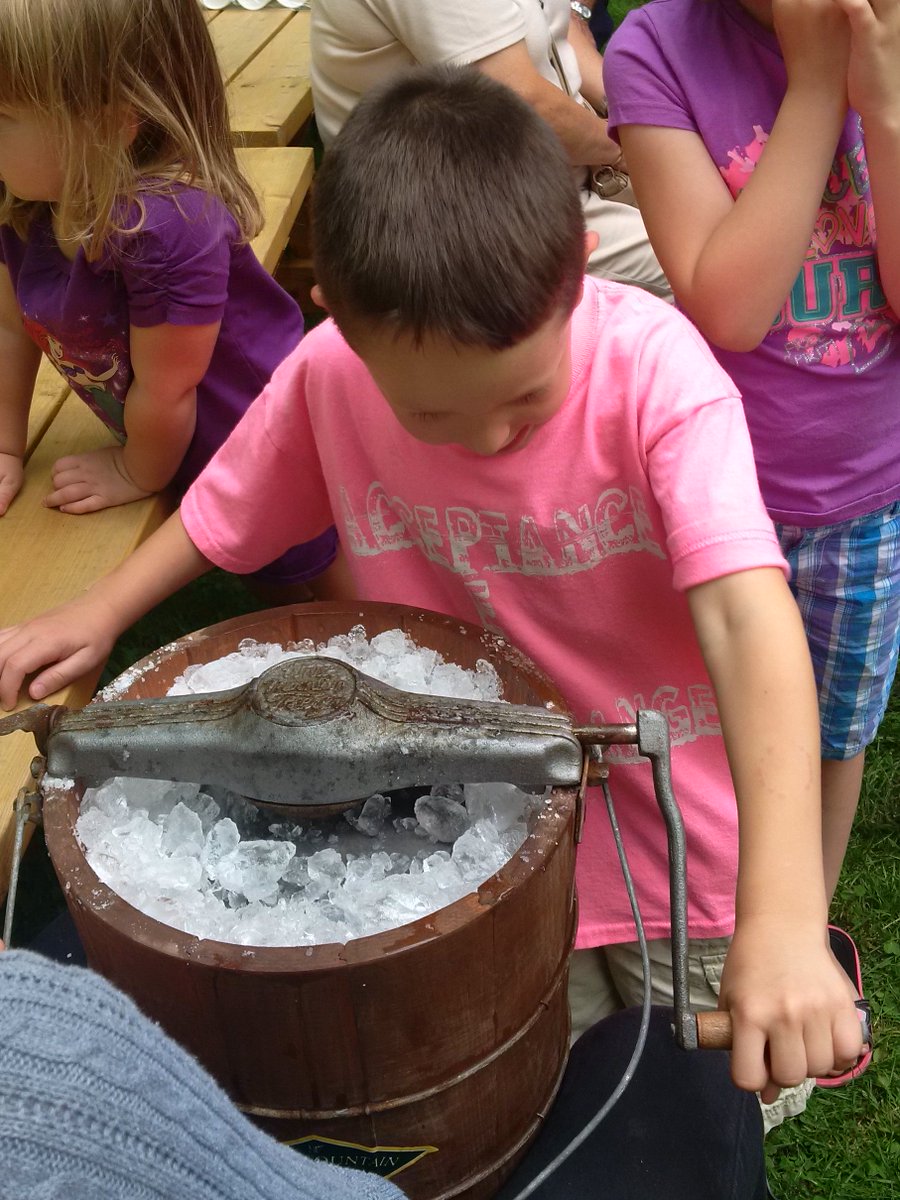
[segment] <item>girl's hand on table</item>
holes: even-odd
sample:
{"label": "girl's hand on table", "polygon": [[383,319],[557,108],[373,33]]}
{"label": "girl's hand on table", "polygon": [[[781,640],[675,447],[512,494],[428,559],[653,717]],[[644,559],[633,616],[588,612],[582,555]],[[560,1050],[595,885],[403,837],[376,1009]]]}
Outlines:
{"label": "girl's hand on table", "polygon": [[138,486],[126,471],[122,446],[114,446],[82,454],[61,458],[54,465],[52,472],[54,490],[44,499],[44,505],[71,514],[84,514],[124,504],[147,497],[153,493]]}

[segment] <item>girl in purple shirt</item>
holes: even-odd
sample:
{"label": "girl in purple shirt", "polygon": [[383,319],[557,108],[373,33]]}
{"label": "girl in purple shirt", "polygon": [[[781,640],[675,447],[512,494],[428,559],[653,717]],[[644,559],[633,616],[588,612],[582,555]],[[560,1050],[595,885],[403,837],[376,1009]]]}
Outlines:
{"label": "girl in purple shirt", "polygon": [[883,716],[896,667],[900,613],[900,341],[900,70],[900,0],[657,0],[630,14],[612,41],[605,62],[612,128],[617,128],[652,243],[680,305],[709,340],[719,360],[741,388],[762,492],[789,564],[815,667],[820,702],[824,857],[829,898],[836,885],[860,791],[865,749]]}
{"label": "girl in purple shirt", "polygon": [[[77,515],[132,501],[173,485],[177,496],[193,480],[303,333],[300,310],[259,264],[248,244],[262,226],[258,202],[237,165],[230,139],[223,82],[197,0],[5,0],[0,13],[0,353],[5,368],[0,388],[0,515],[21,489],[28,413],[41,350],[111,431],[116,444],[57,460],[46,505]],[[334,558],[335,536],[331,530],[312,543],[296,547],[261,573],[273,581],[293,584],[319,574]]]}

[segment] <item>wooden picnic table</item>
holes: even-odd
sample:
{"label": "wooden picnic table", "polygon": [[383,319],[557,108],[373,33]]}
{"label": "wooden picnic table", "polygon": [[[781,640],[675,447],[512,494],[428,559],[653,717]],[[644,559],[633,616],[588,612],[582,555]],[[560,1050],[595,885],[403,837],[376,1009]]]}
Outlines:
{"label": "wooden picnic table", "polygon": [[[0,523],[0,561],[4,578],[0,590],[0,628],[28,619],[83,592],[94,580],[113,569],[168,516],[173,506],[165,494],[81,517],[43,508],[40,501],[50,491],[51,465],[64,454],[84,452],[110,444],[111,435],[77,395],[73,393],[46,360],[40,367],[30,414],[24,488]],[[262,200],[267,224],[252,246],[262,264],[273,273],[313,175],[313,152],[306,147],[239,149],[239,158]],[[29,767],[36,750],[31,736],[19,733],[0,738],[0,900],[7,891],[14,822],[12,804],[20,788],[30,782]],[[80,707],[91,698],[100,674],[99,669],[52,696],[46,702]]]}
{"label": "wooden picnic table", "polygon": [[308,9],[294,10],[275,5],[251,12],[233,5],[221,10],[205,10],[211,35],[226,83],[231,115],[230,121],[236,144],[246,146],[286,146],[292,142],[312,113],[309,40],[310,16]]}

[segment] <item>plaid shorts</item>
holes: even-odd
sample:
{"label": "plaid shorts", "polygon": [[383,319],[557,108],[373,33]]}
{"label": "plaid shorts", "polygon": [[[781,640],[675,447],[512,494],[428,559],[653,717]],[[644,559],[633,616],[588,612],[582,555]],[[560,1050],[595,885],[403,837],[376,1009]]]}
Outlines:
{"label": "plaid shorts", "polygon": [[878,511],[829,526],[811,528],[775,524],[780,543],[791,569],[791,588],[797,600],[807,634],[818,687],[823,758],[841,760],[854,757],[872,741],[882,720],[896,669],[900,620],[900,501]]}

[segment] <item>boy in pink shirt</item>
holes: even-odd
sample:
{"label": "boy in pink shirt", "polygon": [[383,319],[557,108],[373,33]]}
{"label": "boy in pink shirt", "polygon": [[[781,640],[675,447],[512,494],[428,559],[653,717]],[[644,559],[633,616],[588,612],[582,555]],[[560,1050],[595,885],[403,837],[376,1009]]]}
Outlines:
{"label": "boy in pink shirt", "polygon": [[[640,706],[665,711],[672,732],[674,784],[687,824],[694,969],[701,979],[733,933],[720,993],[735,1025],[734,1079],[771,1100],[779,1088],[852,1063],[861,1047],[852,991],[828,950],[820,845],[817,706],[811,664],[777,541],[759,495],[740,397],[689,324],[666,305],[637,290],[582,276],[590,245],[563,151],[548,128],[509,91],[475,73],[447,69],[414,73],[363,99],[329,153],[317,179],[315,247],[319,298],[334,315],[291,354],[169,522],[120,568],[72,603],[0,635],[0,703],[11,705],[26,674],[51,663],[30,685],[36,699],[105,657],[121,629],[212,563],[243,573],[336,522],[360,597],[412,604],[478,620],[516,643],[559,683],[578,721],[629,720]],[[646,763],[616,770],[620,817],[649,936],[664,940],[669,930],[665,843]],[[634,935],[602,806],[590,805],[578,869],[581,949],[633,943]],[[626,970],[610,967],[611,1003],[634,1002]],[[653,995],[666,999],[669,967],[658,968]]]}

